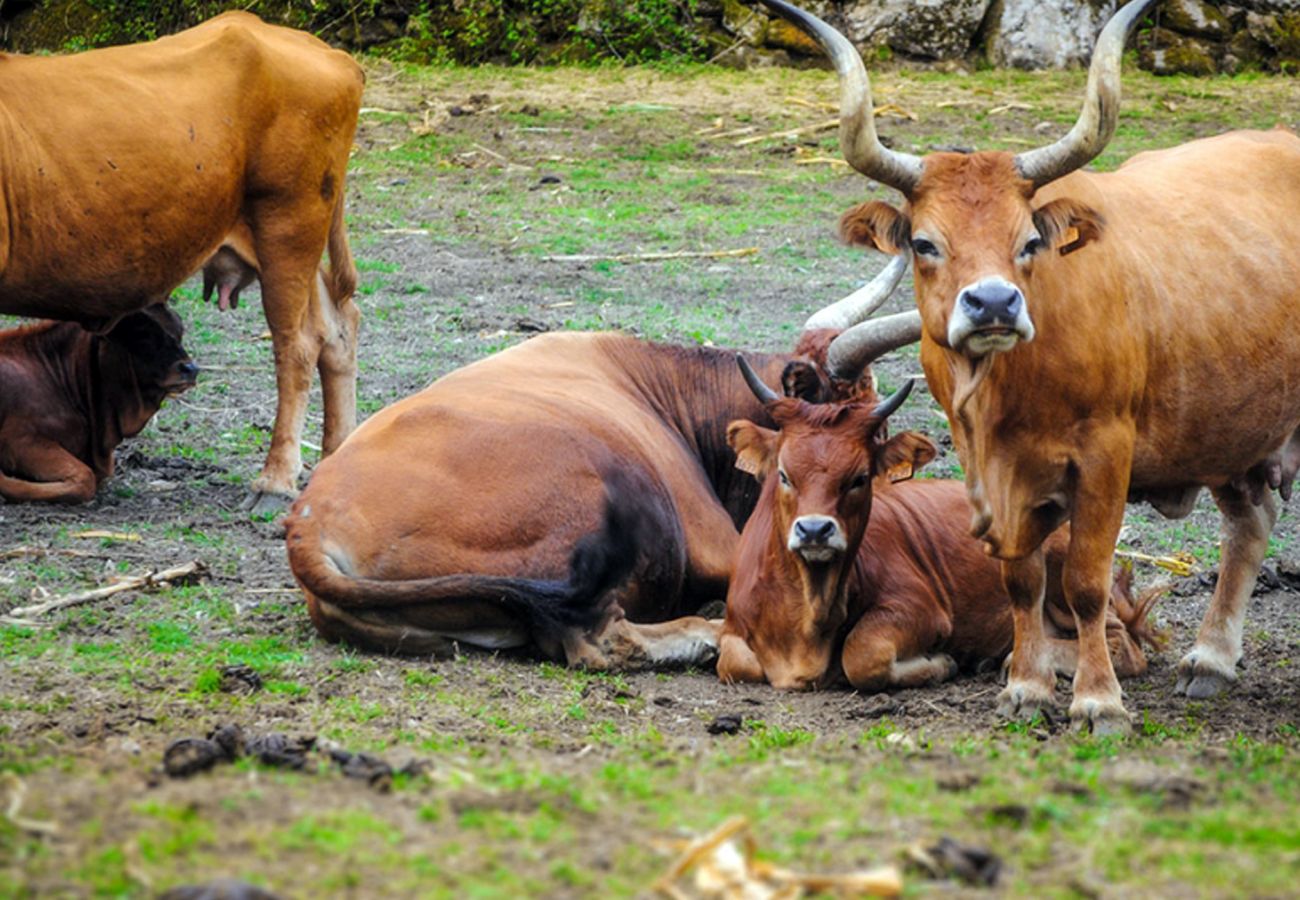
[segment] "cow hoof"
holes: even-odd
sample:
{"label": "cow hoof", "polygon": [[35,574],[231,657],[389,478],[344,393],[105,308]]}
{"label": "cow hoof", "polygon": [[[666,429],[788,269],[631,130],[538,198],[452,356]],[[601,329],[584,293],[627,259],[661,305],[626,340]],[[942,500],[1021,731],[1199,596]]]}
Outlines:
{"label": "cow hoof", "polygon": [[1131,733],[1132,726],[1128,713],[1120,702],[1089,699],[1076,699],[1070,708],[1071,729],[1077,734],[1085,734],[1090,733],[1095,736],[1122,736]]}
{"label": "cow hoof", "polygon": [[999,693],[996,713],[1001,718],[1014,721],[1029,721],[1038,716],[1044,719],[1050,720],[1056,708],[1054,697],[1050,691],[1046,692],[1038,685],[1027,682],[1012,682]]}
{"label": "cow hoof", "polygon": [[261,491],[251,491],[241,506],[243,511],[247,512],[252,516],[272,516],[286,511],[294,498],[286,495]]}
{"label": "cow hoof", "polygon": [[1194,648],[1179,662],[1174,692],[1194,700],[1200,700],[1212,698],[1226,691],[1238,679],[1234,667],[1224,668],[1213,654]]}

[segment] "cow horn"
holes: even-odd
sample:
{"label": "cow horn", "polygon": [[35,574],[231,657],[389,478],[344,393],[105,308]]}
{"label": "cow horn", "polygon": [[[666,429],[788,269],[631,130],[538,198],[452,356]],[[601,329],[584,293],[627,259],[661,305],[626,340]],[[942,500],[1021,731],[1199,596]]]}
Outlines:
{"label": "cow horn", "polygon": [[827,352],[827,364],[830,374],[837,379],[853,380],[874,360],[893,350],[920,341],[922,333],[922,324],[919,312],[912,310],[887,316],[878,317],[859,324],[845,331],[833,340]]}
{"label": "cow horn", "polygon": [[808,318],[804,325],[804,330],[825,329],[845,330],[865,320],[887,300],[900,282],[908,267],[908,253],[900,253],[895,256],[884,269],[866,285],[840,300],[825,307]]}
{"label": "cow horn", "polygon": [[755,372],[741,353],[737,353],[736,357],[743,376],[747,384],[758,400],[765,405],[783,398],[767,385]]}
{"label": "cow horn", "polygon": [[1083,166],[1096,157],[1111,139],[1117,123],[1121,90],[1120,74],[1123,49],[1131,29],[1154,0],[1133,0],[1115,14],[1101,32],[1094,47],[1089,71],[1085,101],[1080,116],[1068,134],[1053,144],[1019,154],[1014,158],[1019,173],[1038,188]]}
{"label": "cow horn", "polygon": [[859,54],[850,42],[837,31],[813,15],[779,0],[760,0],[764,5],[795,25],[819,43],[835,67],[841,83],[840,134],[841,152],[847,162],[863,175],[895,188],[909,197],[922,174],[922,160],[914,155],[893,151],[883,146],[877,137],[869,78]]}
{"label": "cow horn", "polygon": [[887,418],[895,412],[907,398],[915,384],[915,379],[908,378],[903,385],[889,397],[877,405],[871,414],[873,418],[882,420]]}

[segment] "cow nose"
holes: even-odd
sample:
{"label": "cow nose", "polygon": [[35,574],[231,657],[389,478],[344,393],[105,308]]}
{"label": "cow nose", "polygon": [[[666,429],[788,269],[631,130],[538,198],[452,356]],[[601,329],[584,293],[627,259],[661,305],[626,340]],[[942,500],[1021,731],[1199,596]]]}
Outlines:
{"label": "cow nose", "polygon": [[191,360],[186,360],[177,364],[177,372],[181,375],[191,380],[195,378],[200,370],[199,366]]}
{"label": "cow nose", "polygon": [[977,326],[990,325],[999,322],[1014,323],[1024,306],[1023,293],[1013,285],[1003,282],[986,282],[963,290],[959,296],[959,304],[972,323]]}
{"label": "cow nose", "polygon": [[796,536],[801,543],[808,544],[819,544],[826,543],[834,533],[836,526],[833,520],[825,518],[811,520],[803,519],[796,522],[795,527]]}

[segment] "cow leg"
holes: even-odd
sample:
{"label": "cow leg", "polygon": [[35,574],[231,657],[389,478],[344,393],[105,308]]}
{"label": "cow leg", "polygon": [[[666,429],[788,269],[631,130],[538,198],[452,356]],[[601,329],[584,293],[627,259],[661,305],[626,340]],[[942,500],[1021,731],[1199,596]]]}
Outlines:
{"label": "cow leg", "polygon": [[998,695],[997,716],[1015,720],[1028,720],[1040,713],[1050,714],[1055,705],[1056,662],[1045,631],[1043,604],[1046,591],[1046,570],[1043,550],[1041,548],[1024,559],[1002,562],[1002,578],[1012,603],[1013,647],[1007,668],[1007,685]]}
{"label": "cow leg", "polygon": [[719,645],[719,656],[717,664],[717,674],[723,683],[761,683],[765,681],[765,675],[762,666],[753,650],[745,640],[736,633],[722,634]]}
{"label": "cow leg", "polygon": [[29,480],[0,473],[0,497],[9,502],[47,502],[84,503],[93,499],[99,483],[94,471],[56,442],[38,440],[27,443],[19,449],[18,466],[24,471],[36,473],[38,480]]}
{"label": "cow leg", "polygon": [[841,665],[847,679],[857,691],[876,692],[892,688],[909,688],[941,683],[955,675],[958,667],[950,655],[932,652],[937,636],[928,626],[923,635],[918,628],[901,627],[890,612],[879,616],[868,612],[856,624],[846,639],[842,650]]}
{"label": "cow leg", "polygon": [[1223,516],[1220,573],[1210,605],[1205,615],[1195,644],[1179,663],[1175,691],[1195,700],[1215,696],[1237,680],[1236,666],[1241,658],[1245,610],[1267,548],[1267,541],[1278,515],[1277,504],[1271,492],[1265,492],[1260,503],[1253,503],[1247,493],[1229,486],[1213,489],[1213,497]]}
{"label": "cow leg", "polygon": [[1099,465],[1090,473],[1092,477],[1081,476],[1075,499],[1070,538],[1063,574],[1064,595],[1075,619],[1079,647],[1078,665],[1073,681],[1073,700],[1068,711],[1075,730],[1104,734],[1126,734],[1131,727],[1109,651],[1106,626],[1110,599],[1114,548],[1122,522],[1127,485],[1127,459],[1115,455],[1116,466]]}
{"label": "cow leg", "polygon": [[318,362],[318,368],[321,380],[324,415],[322,454],[327,456],[337,448],[356,426],[357,338],[361,314],[350,296],[336,306],[319,275],[316,281],[316,308],[321,320],[323,343]]}
{"label": "cow leg", "polygon": [[254,481],[245,508],[257,513],[279,511],[297,492],[297,479],[302,469],[301,441],[313,371],[321,351],[321,336],[308,327],[311,284],[323,249],[325,229],[320,228],[321,240],[314,248],[294,254],[279,252],[258,232],[258,254],[263,266],[261,275],[264,311],[272,336],[277,386],[277,408],[270,447],[261,473]]}
{"label": "cow leg", "polygon": [[[638,624],[627,620],[620,602],[611,602],[602,621],[588,630],[572,629],[561,637],[561,649],[568,665],[603,671],[625,671],[648,668],[668,667],[677,668],[713,663],[717,656],[722,620],[709,620],[696,616],[687,616],[660,623]],[[543,646],[544,651],[556,655],[553,649]]]}

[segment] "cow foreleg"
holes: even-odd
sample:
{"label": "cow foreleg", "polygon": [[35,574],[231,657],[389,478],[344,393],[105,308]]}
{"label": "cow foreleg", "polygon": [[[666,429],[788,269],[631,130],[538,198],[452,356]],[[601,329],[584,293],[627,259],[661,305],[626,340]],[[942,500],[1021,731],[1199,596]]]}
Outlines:
{"label": "cow foreleg", "polygon": [[958,667],[953,658],[945,653],[935,652],[939,634],[933,623],[919,621],[900,624],[891,611],[880,614],[867,613],[855,625],[845,640],[841,655],[841,664],[845,677],[857,691],[876,692],[892,688],[910,688],[936,684],[947,680],[956,674]]}
{"label": "cow foreleg", "polygon": [[722,683],[761,683],[766,680],[763,668],[757,656],[747,642],[738,634],[728,633],[722,635],[719,644],[719,656],[717,664],[717,673]]}
{"label": "cow foreleg", "polygon": [[1063,576],[1064,594],[1075,618],[1079,650],[1078,665],[1073,682],[1073,699],[1068,713],[1075,730],[1104,734],[1127,734],[1131,726],[1113,665],[1107,640],[1107,615],[1110,598],[1114,547],[1122,523],[1127,484],[1118,467],[1110,468],[1098,466],[1091,480],[1083,478],[1076,493],[1070,540]]}
{"label": "cow foreleg", "polygon": [[1006,686],[998,695],[997,716],[1015,720],[1028,720],[1040,713],[1048,713],[1055,708],[1056,658],[1045,632],[1043,606],[1046,589],[1046,570],[1043,550],[1041,548],[1025,558],[1001,563],[1003,581],[1011,599],[1014,636],[1012,653],[1009,657]]}
{"label": "cow foreleg", "polygon": [[85,503],[93,499],[99,483],[94,471],[58,444],[46,441],[36,441],[23,446],[18,462],[23,471],[36,474],[35,481],[0,473],[0,497],[9,502],[44,502]]}
{"label": "cow foreleg", "polygon": [[1203,619],[1195,645],[1178,664],[1175,692],[1193,699],[1201,699],[1215,696],[1237,680],[1236,667],[1242,656],[1245,610],[1267,548],[1267,541],[1279,513],[1273,494],[1265,492],[1259,503],[1253,503],[1247,493],[1227,485],[1211,492],[1223,516],[1220,573],[1210,605]]}

